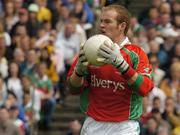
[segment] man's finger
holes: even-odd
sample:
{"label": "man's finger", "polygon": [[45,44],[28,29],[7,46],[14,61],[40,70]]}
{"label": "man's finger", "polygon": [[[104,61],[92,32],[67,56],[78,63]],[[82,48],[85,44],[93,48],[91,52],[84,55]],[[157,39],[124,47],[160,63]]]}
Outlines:
{"label": "man's finger", "polygon": [[110,56],[110,54],[103,50],[99,49],[98,54],[100,56],[104,57],[105,58],[109,58]]}

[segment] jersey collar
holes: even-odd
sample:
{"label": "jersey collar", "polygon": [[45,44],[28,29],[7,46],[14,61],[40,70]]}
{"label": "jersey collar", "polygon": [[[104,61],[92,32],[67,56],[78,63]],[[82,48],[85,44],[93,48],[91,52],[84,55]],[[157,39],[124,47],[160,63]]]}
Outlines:
{"label": "jersey collar", "polygon": [[119,44],[119,47],[122,48],[124,47],[124,45],[132,43],[130,42],[128,37],[127,37],[122,41],[123,42]]}

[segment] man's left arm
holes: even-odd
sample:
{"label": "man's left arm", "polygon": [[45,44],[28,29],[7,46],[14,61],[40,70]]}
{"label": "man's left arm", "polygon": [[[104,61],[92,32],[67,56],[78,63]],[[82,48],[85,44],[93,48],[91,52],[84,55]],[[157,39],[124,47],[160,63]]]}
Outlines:
{"label": "man's left arm", "polygon": [[133,52],[136,56],[135,64],[132,60],[133,65],[136,64],[136,67],[133,67],[129,65],[128,70],[127,68],[126,72],[122,73],[124,77],[128,82],[128,83],[132,90],[134,90],[138,92],[141,96],[145,96],[153,89],[154,85],[152,79],[152,71],[153,73],[152,67],[149,63],[148,57],[142,49],[138,47],[137,48],[135,47],[137,49],[133,50]]}
{"label": "man's left arm", "polygon": [[124,78],[128,81],[129,86],[134,90],[138,92],[141,96],[145,96],[153,89],[154,85],[152,80],[149,74],[148,73],[146,74],[142,73],[138,73],[138,71],[137,71],[130,66],[129,66],[128,70],[123,74]]}
{"label": "man's left arm", "polygon": [[[142,96],[145,96],[152,90],[154,86],[153,82],[151,78],[152,69],[149,63],[148,57],[142,49],[137,47],[134,51],[136,50],[136,52],[135,52],[138,59],[136,68],[134,68],[126,62],[119,50],[119,48],[117,44],[110,45],[106,42],[103,43],[105,44],[102,44],[99,50],[99,55],[104,58],[105,58],[105,63],[107,63],[111,64],[118,69],[123,76],[128,82],[128,83],[132,90],[138,91],[136,92]],[[131,62],[134,64],[136,64],[132,62],[134,61]],[[109,47],[112,46],[114,47]]]}

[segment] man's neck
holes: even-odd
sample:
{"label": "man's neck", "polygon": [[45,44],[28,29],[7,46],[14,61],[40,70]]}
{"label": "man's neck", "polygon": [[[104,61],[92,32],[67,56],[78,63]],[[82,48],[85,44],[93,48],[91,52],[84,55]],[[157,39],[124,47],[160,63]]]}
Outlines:
{"label": "man's neck", "polygon": [[115,39],[114,38],[114,42],[118,44],[122,43],[125,39],[127,37],[124,35],[122,35],[120,36]]}
{"label": "man's neck", "polygon": [[120,46],[126,38],[126,36],[125,37],[124,35],[118,43]]}

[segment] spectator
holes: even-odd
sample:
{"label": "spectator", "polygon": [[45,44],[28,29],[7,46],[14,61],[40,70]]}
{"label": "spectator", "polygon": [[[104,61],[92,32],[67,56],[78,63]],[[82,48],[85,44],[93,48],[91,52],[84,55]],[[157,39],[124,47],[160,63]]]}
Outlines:
{"label": "spectator", "polygon": [[132,31],[133,31],[134,35],[135,36],[139,36],[141,32],[142,34],[144,30],[144,27],[140,24],[135,16],[134,16],[132,17],[131,18],[131,23],[130,23]]}
{"label": "spectator", "polygon": [[36,0],[36,4],[39,6],[39,10],[37,16],[39,22],[47,21],[51,21],[52,17],[52,13],[51,12],[47,7],[47,0]]}
{"label": "spectator", "polygon": [[13,107],[12,105],[9,109],[9,117],[11,121],[13,121],[14,124],[17,128],[18,126],[19,134],[21,135],[25,135],[25,127],[24,122],[20,119],[18,117],[19,111],[17,106],[15,104]]}
{"label": "spectator", "polygon": [[75,16],[73,15],[75,14],[70,14],[69,19],[70,22],[73,22],[71,23],[75,25],[75,33],[79,34],[80,36],[79,35],[80,39],[80,44],[82,44],[87,40],[87,36],[86,31],[85,31],[80,23],[80,20]]}
{"label": "spectator", "polygon": [[150,93],[148,97],[149,97],[149,101],[151,104],[152,106],[154,98],[159,98],[160,100],[160,110],[158,110],[162,113],[164,110],[165,106],[165,102],[166,96],[164,92],[164,91],[157,87],[154,87],[152,91]]}
{"label": "spectator", "polygon": [[179,127],[180,125],[179,120],[180,122],[180,115],[178,115],[175,109],[175,103],[173,98],[172,97],[168,97],[165,102],[165,107],[166,105],[165,110],[163,114],[163,119],[164,119],[170,123],[171,129],[174,129]]}
{"label": "spectator", "polygon": [[180,92],[180,81],[179,83],[180,77],[180,63],[178,62],[174,63],[173,63],[170,68],[170,78],[165,78],[162,82],[160,86],[160,87],[165,93],[167,97],[174,97],[172,98],[176,99],[176,95],[179,90]]}
{"label": "spectator", "polygon": [[177,43],[175,46],[174,52],[172,57],[171,60],[172,63],[177,62],[179,61],[180,63],[180,41],[178,42]]}
{"label": "spectator", "polygon": [[61,46],[63,47],[62,49],[64,50],[64,54],[67,54],[63,56],[65,57],[64,59],[67,71],[68,71],[73,61],[75,56],[77,55],[79,51],[80,39],[79,35],[76,33],[74,24],[71,22],[70,22],[66,24],[63,31],[59,32],[57,36],[57,41],[56,46],[57,48]]}
{"label": "spectator", "polygon": [[21,78],[23,89],[24,94],[23,99],[23,103],[25,110],[26,119],[27,123],[31,125],[33,123],[35,123],[39,121],[40,119],[41,102],[41,94],[38,90],[37,91],[34,87],[29,77],[25,75],[21,77]]}
{"label": "spectator", "polygon": [[70,68],[71,65],[74,60],[74,59],[77,55],[79,51],[80,43],[80,38],[78,34],[75,30],[75,26],[72,22],[68,22],[70,23],[65,24],[64,30],[58,33],[57,38],[56,44],[55,45],[55,49],[59,49],[63,50],[63,55],[64,61],[63,59],[65,66],[65,71],[61,72],[60,75],[60,84],[59,89],[60,87],[61,98],[60,102],[63,106],[64,105],[66,88],[64,84],[65,84],[67,73]]}
{"label": "spectator", "polygon": [[13,3],[14,1],[15,14],[18,15],[19,13],[19,12],[23,6],[23,0],[14,0]]}
{"label": "spectator", "polygon": [[1,75],[0,76],[0,107],[4,105],[7,98],[7,90],[6,85]]}
{"label": "spectator", "polygon": [[171,22],[170,14],[166,13],[165,13],[161,15],[161,22],[157,27],[158,31],[160,32],[162,36],[166,36],[165,37],[170,35],[175,36],[177,36],[178,35],[176,31],[174,31],[173,26]]}
{"label": "spectator", "polygon": [[27,32],[28,28],[27,24],[29,15],[27,9],[23,8],[21,8],[19,9],[18,10],[19,21],[17,23],[13,25],[11,30],[10,33],[11,37],[12,37],[16,34],[18,34],[16,33],[20,30],[17,30],[17,28],[20,24],[20,26],[24,25]]}
{"label": "spectator", "polygon": [[168,54],[168,58],[169,62],[168,61],[166,65],[163,65],[166,67],[163,67],[164,69],[167,68],[165,69],[169,68],[169,67],[171,63],[171,59],[175,53],[173,52],[175,52],[176,42],[176,36],[170,35],[173,34],[173,31],[167,31],[167,33],[169,33],[165,38],[164,42],[161,46],[161,49],[159,50],[166,52]]}
{"label": "spectator", "polygon": [[167,127],[161,126],[163,127],[159,127],[157,133],[157,135],[169,135],[170,133],[170,132]]}
{"label": "spectator", "polygon": [[1,122],[0,127],[0,134],[5,135],[20,135],[19,131],[18,130],[18,129],[11,120],[10,121],[8,109],[4,107],[0,107],[0,124]]}
{"label": "spectator", "polygon": [[9,76],[7,80],[7,88],[12,91],[13,91],[17,98],[17,101],[19,105],[22,105],[23,94],[21,82],[19,78],[19,68],[17,64],[13,62],[10,63]]}
{"label": "spectator", "polygon": [[39,28],[40,28],[41,24],[37,19],[37,13],[39,12],[39,8],[37,4],[33,3],[29,5],[28,10],[29,14],[28,27],[29,36],[32,37],[37,37],[37,33]]}
{"label": "spectator", "polygon": [[138,21],[139,20],[141,24],[143,20],[149,17],[148,14],[151,7],[156,7],[154,8],[159,9],[160,6],[163,0],[152,0],[150,5],[146,8],[140,13],[138,19],[139,17]]}
{"label": "spectator", "polygon": [[149,52],[148,57],[152,57],[154,55],[158,58],[160,65],[160,67],[163,67],[166,63],[167,65],[167,63],[169,59],[167,52],[163,50],[160,50],[160,44],[153,40],[152,39],[149,43],[150,49],[150,54]]}
{"label": "spectator", "polygon": [[172,7],[171,5],[172,9],[172,13],[171,11],[172,15],[172,16],[176,16],[180,11],[180,7],[179,9],[180,5],[180,3],[176,0],[172,2]]}
{"label": "spectator", "polygon": [[165,121],[162,117],[162,115],[160,111],[158,110],[160,109],[155,109],[157,108],[153,109],[152,108],[151,114],[152,112],[152,117],[157,121],[158,127],[159,128],[163,127],[167,129],[169,132],[170,134],[170,126],[167,121]]}
{"label": "spectator", "polygon": [[155,109],[159,110],[160,113],[161,107],[161,101],[159,97],[154,97],[153,99],[152,106],[152,110]]}
{"label": "spectator", "polygon": [[149,42],[151,41],[155,41],[159,44],[160,44],[164,43],[164,39],[161,37],[161,35],[159,31],[158,32],[155,25],[151,24],[145,27],[146,31],[146,35]]}
{"label": "spectator", "polygon": [[154,119],[156,118],[150,118],[149,120],[148,118],[147,125],[143,130],[142,128],[142,133],[141,131],[140,135],[156,135],[158,127],[158,124],[156,120]]}
{"label": "spectator", "polygon": [[176,104],[175,102],[175,107],[177,111],[178,115],[180,115],[180,91],[177,92]]}
{"label": "spectator", "polygon": [[59,32],[63,30],[62,28],[64,28],[65,22],[66,24],[69,20],[70,12],[68,8],[69,7],[67,7],[64,5],[60,5],[59,11],[58,22],[57,21],[56,28],[58,32]]}
{"label": "spectator", "polygon": [[41,128],[45,129],[49,129],[49,125],[51,121],[52,115],[52,114],[54,111],[55,104],[55,100],[53,96],[54,92],[52,82],[48,77],[47,74],[47,67],[46,63],[42,62],[37,65],[37,73],[36,84],[36,88],[42,93],[41,102],[42,106],[41,104],[41,115],[42,113],[40,123],[42,127]]}
{"label": "spectator", "polygon": [[169,14],[170,16],[171,12],[171,7],[169,3],[167,2],[162,2],[160,5],[159,10],[160,14]]}
{"label": "spectator", "polygon": [[18,67],[20,67],[20,66],[25,60],[25,55],[22,49],[17,47],[14,51],[13,56],[13,60],[17,65],[18,63]]}
{"label": "spectator", "polygon": [[23,37],[28,35],[28,33],[27,28],[25,24],[18,24],[16,27],[15,31],[15,35],[19,35],[20,37],[20,41],[22,37],[23,39]]}
{"label": "spectator", "polygon": [[3,34],[2,36],[0,33],[0,73],[3,79],[5,79],[8,75],[8,62],[5,56],[6,48],[5,42],[5,38]]}
{"label": "spectator", "polygon": [[74,11],[73,11],[76,17],[80,20],[80,24],[82,24],[82,25],[86,23],[87,19],[87,14],[83,8],[83,1],[78,0],[75,4],[75,6]]}
{"label": "spectator", "polygon": [[11,38],[9,34],[9,33],[4,30],[4,27],[1,21],[0,24],[0,34],[4,36],[5,41],[5,45],[8,46],[12,45],[11,44]]}
{"label": "spectator", "polygon": [[[52,45],[50,45],[46,47],[41,50],[41,54],[40,61],[45,62],[47,66],[47,74],[50,80],[52,80],[54,91],[55,89],[55,93],[58,89],[58,84],[59,78],[56,67],[56,63],[55,62],[52,58],[53,58],[51,54],[53,53],[54,49],[55,48],[51,48],[52,50],[51,49],[50,51],[50,46],[54,46]],[[49,50],[48,48],[49,46]]]}
{"label": "spectator", "polygon": [[18,22],[19,18],[18,17],[15,13],[15,6],[13,1],[8,1],[4,3],[6,4],[5,5],[4,18],[5,18],[4,22],[5,30],[7,30],[7,32],[10,32],[13,26],[14,25]]}
{"label": "spectator", "polygon": [[140,119],[140,123],[143,125],[146,125],[149,118],[151,118],[151,114],[152,116],[151,112],[151,108],[152,110],[150,102],[148,98],[149,97],[144,97],[143,100],[143,112]]}
{"label": "spectator", "polygon": [[14,92],[10,91],[8,91],[7,99],[5,103],[6,108],[10,109],[11,107],[15,105],[16,106],[17,106],[19,111],[18,116],[18,118],[22,120],[24,123],[25,121],[25,116],[24,109],[22,105],[18,104],[16,94],[15,96]]}
{"label": "spectator", "polygon": [[21,74],[25,74],[29,76],[30,77],[32,81],[36,81],[34,80],[35,72],[35,67],[37,63],[38,57],[37,59],[37,55],[34,49],[32,49],[28,51],[27,54],[26,60],[20,65],[20,72]]}
{"label": "spectator", "polygon": [[150,7],[149,10],[148,14],[148,18],[143,19],[142,24],[146,27],[149,25],[155,25],[155,26],[159,24],[160,22],[160,14],[158,8],[154,7]]}
{"label": "spectator", "polygon": [[150,63],[152,64],[153,70],[154,71],[153,78],[154,83],[158,88],[160,84],[160,83],[165,76],[165,71],[164,71],[158,67],[160,66],[159,60],[157,55],[152,55],[150,56],[149,57]]}

